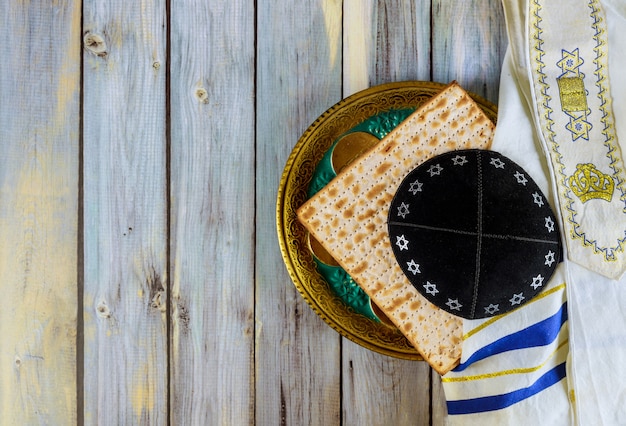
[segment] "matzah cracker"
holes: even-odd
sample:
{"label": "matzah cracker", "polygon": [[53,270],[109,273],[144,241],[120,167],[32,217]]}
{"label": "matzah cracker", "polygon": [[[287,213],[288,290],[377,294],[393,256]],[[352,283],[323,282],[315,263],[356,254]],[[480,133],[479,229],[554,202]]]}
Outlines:
{"label": "matzah cracker", "polygon": [[331,182],[301,207],[297,213],[299,219],[310,232],[366,292],[404,334],[424,359],[440,374],[444,374],[456,366],[460,360],[462,336],[462,320],[434,305],[422,296],[410,283],[395,260],[387,230],[387,221],[389,206],[402,179],[419,164],[436,155],[453,150],[475,148],[488,149],[493,135],[494,125],[472,99],[458,84],[454,82],[424,104],[369,151],[346,168]]}

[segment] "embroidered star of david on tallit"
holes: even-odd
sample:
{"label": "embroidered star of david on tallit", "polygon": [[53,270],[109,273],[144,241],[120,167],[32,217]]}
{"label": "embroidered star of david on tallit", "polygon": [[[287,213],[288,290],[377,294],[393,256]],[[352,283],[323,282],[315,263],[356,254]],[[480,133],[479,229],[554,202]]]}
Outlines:
{"label": "embroidered star of david on tallit", "polygon": [[589,141],[589,133],[592,128],[591,123],[587,119],[586,115],[582,115],[577,117],[571,114],[567,114],[570,118],[570,122],[564,127],[572,133],[572,140],[575,141],[581,138]]}
{"label": "embroidered star of david on tallit", "polygon": [[556,220],[545,196],[528,174],[510,159],[494,151],[462,150],[449,152],[427,160],[407,175],[399,186],[391,203],[388,219],[388,230],[397,263],[413,286],[429,301],[450,313],[469,319],[483,318],[505,313],[531,299],[541,291],[559,263],[561,250],[560,233],[556,232]]}
{"label": "embroidered star of david on tallit", "polygon": [[578,47],[571,52],[570,52],[562,48],[562,59],[557,62],[557,66],[561,69],[563,73],[570,73],[578,75],[578,69],[584,62],[580,57]]}

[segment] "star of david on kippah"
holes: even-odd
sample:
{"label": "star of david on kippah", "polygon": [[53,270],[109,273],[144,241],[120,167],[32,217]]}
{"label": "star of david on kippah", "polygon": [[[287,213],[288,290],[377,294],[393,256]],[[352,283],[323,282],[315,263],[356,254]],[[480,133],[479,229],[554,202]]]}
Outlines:
{"label": "star of david on kippah", "polygon": [[481,318],[502,314],[529,301],[544,288],[560,261],[561,243],[554,215],[546,198],[531,177],[519,165],[495,151],[463,150],[450,152],[428,160],[408,174],[398,188],[391,205],[388,221],[388,228],[396,261],[415,288],[431,302],[450,313],[469,319]]}
{"label": "star of david on kippah", "polygon": [[485,308],[485,313],[489,315],[493,315],[499,311],[499,304],[493,304],[493,303],[486,307]]}
{"label": "star of david on kippah", "polygon": [[401,204],[398,208],[398,216],[400,216],[403,218],[405,218],[408,213],[409,215],[409,205],[405,203],[401,203]]}
{"label": "star of david on kippah", "polygon": [[435,284],[432,283],[428,281],[425,282],[427,283],[423,286],[426,292],[434,296],[439,292]]}
{"label": "star of david on kippah", "polygon": [[409,191],[414,195],[418,194],[416,193],[419,192],[420,192],[423,185],[424,184],[418,181],[420,180],[416,180],[410,184],[410,186]]}
{"label": "star of david on kippah", "polygon": [[408,242],[404,236],[405,235],[401,235],[396,237],[396,245],[400,251],[404,250],[408,250]]}
{"label": "star of david on kippah", "polygon": [[452,157],[453,165],[457,166],[461,166],[467,163],[468,162],[465,156],[458,155],[453,158]]}
{"label": "star of david on kippah", "polygon": [[443,170],[443,168],[439,165],[441,164],[434,164],[436,165],[432,165],[428,168],[428,172],[430,176],[431,177],[432,177],[440,175]]}
{"label": "star of david on kippah", "polygon": [[522,173],[518,171],[514,174],[514,176],[518,183],[525,186],[528,181],[525,175]]}

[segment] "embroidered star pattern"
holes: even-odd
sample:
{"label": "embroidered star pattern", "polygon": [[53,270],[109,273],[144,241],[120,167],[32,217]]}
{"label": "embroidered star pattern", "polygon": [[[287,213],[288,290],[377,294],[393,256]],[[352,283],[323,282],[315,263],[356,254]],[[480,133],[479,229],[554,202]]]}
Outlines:
{"label": "embroidered star pattern", "polygon": [[402,235],[396,237],[396,245],[399,247],[400,251],[407,250],[408,250],[408,245],[409,241],[407,240],[406,239],[404,235]]}
{"label": "embroidered star pattern", "polygon": [[410,186],[409,191],[414,195],[418,194],[417,193],[417,192],[421,192],[422,190],[423,183],[419,182],[419,180],[416,180],[410,184]]}
{"label": "embroidered star pattern", "polygon": [[522,173],[518,171],[514,174],[514,176],[519,184],[526,186],[526,184],[528,181],[525,175]]}
{"label": "embroidered star pattern", "polygon": [[525,298],[523,295],[523,293],[518,293],[520,294],[514,294],[512,298],[508,300],[511,302],[511,305],[520,305],[521,303]]}
{"label": "embroidered star pattern", "polygon": [[546,217],[545,220],[545,226],[549,233],[554,231],[554,222],[550,217]]}
{"label": "embroidered star pattern", "polygon": [[548,254],[545,255],[545,265],[551,267],[552,265],[555,261],[555,253],[551,251],[549,251]]}
{"label": "embroidered star pattern", "polygon": [[414,275],[421,272],[419,268],[419,264],[417,264],[413,259],[409,262],[407,262],[408,270]]}
{"label": "embroidered star pattern", "polygon": [[428,281],[427,281],[425,285],[423,285],[427,293],[432,295],[435,296],[439,291],[436,286],[436,285]]}
{"label": "embroidered star pattern", "polygon": [[535,277],[533,277],[533,281],[531,284],[531,285],[535,290],[543,285],[544,278],[540,274]]}
{"label": "embroidered star pattern", "polygon": [[536,204],[540,207],[541,207],[545,204],[544,203],[542,196],[537,192],[536,192],[532,194],[535,205]]}
{"label": "embroidered star pattern", "polygon": [[497,158],[491,158],[490,163],[492,165],[496,168],[504,169],[505,165],[505,164],[501,159]]}
{"label": "embroidered star pattern", "polygon": [[558,67],[560,67],[563,73],[572,73],[578,76],[579,74],[578,68],[582,65],[584,61],[580,58],[579,53],[579,49],[577,48],[571,52],[569,52],[562,48],[562,59],[556,63]]}
{"label": "embroidered star pattern", "polygon": [[486,311],[484,312],[490,315],[492,315],[499,311],[499,304],[491,304],[483,309]]}
{"label": "embroidered star pattern", "polygon": [[454,299],[448,298],[448,300],[446,303],[446,304],[451,310],[455,310],[460,311],[462,304],[459,303],[458,299]]}
{"label": "embroidered star pattern", "polygon": [[408,213],[409,215],[409,205],[403,202],[402,202],[400,206],[398,208],[398,216],[400,216],[403,218],[405,218]]}
{"label": "embroidered star pattern", "polygon": [[570,122],[565,126],[567,130],[572,133],[572,140],[575,141],[580,138],[585,140],[589,140],[589,131],[591,130],[592,126],[590,122],[586,120],[586,114],[582,115],[578,117],[575,117],[570,114],[568,114],[570,117]]}
{"label": "embroidered star pattern", "polygon": [[462,166],[467,163],[468,163],[466,156],[465,156],[458,155],[453,158],[452,157],[453,165],[458,166]]}
{"label": "embroidered star pattern", "polygon": [[438,164],[435,165],[431,165],[428,170],[427,170],[430,175],[430,177],[432,177],[436,175],[440,175],[442,170],[444,169]]}

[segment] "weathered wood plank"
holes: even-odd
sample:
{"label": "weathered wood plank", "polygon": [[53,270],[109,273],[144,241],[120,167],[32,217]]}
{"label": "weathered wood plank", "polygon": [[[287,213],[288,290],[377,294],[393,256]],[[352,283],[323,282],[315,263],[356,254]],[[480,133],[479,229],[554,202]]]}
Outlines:
{"label": "weathered wood plank", "polygon": [[171,152],[172,156],[171,217],[172,334],[171,351],[171,425],[242,425],[254,423],[254,335],[255,140],[254,91],[255,67],[254,0],[227,0],[211,1],[186,0],[171,3]]}
{"label": "weathered wood plank", "polygon": [[366,350],[344,339],[343,348],[343,424],[350,425],[429,425],[431,420],[430,409],[430,376],[431,368],[426,362],[400,360]]}
{"label": "weathered wood plank", "polygon": [[0,4],[0,35],[2,39],[0,69],[0,224],[0,413],[1,424],[72,424],[76,422],[77,399],[76,377],[77,285],[77,248],[80,70],[80,1],[67,0],[48,3],[5,1]]}
{"label": "weathered wood plank", "polygon": [[[413,80],[430,80],[430,1],[354,0],[344,0],[344,76],[344,97],[371,86],[394,81]],[[344,424],[382,425],[387,424],[429,425],[430,421],[430,367],[425,363],[400,360],[374,353],[345,340],[342,346],[343,376],[343,406],[342,411]]]}
{"label": "weathered wood plank", "polygon": [[444,389],[441,382],[441,378],[439,374],[432,369],[431,388],[431,398],[432,402],[431,409],[431,424],[435,426],[440,425],[446,425],[447,411]]}
{"label": "weathered wood plank", "polygon": [[401,0],[344,0],[344,25],[343,40],[344,46],[343,95],[347,96],[371,86],[388,82],[412,80],[430,80],[431,67],[430,58],[430,0],[405,1]]}
{"label": "weathered wood plank", "polygon": [[507,43],[503,11],[499,0],[477,0],[461,1],[433,0],[433,42],[432,46],[433,68],[433,79],[446,83],[454,79],[466,89],[484,97],[497,104],[501,66]]}
{"label": "weathered wood plank", "polygon": [[306,128],[322,113],[341,98],[341,0],[289,0],[273,1],[257,1],[257,136],[256,305],[256,423],[266,425],[291,424],[312,424],[335,425],[340,423],[340,336],[314,314],[294,287],[286,271],[277,245],[275,203],[279,181],[290,151]]}
{"label": "weathered wood plank", "polygon": [[84,415],[85,424],[165,424],[167,420],[166,244],[167,240],[165,56],[166,52],[166,16],[164,0],[140,2],[85,0],[83,13],[84,73],[84,339],[85,344]]}

